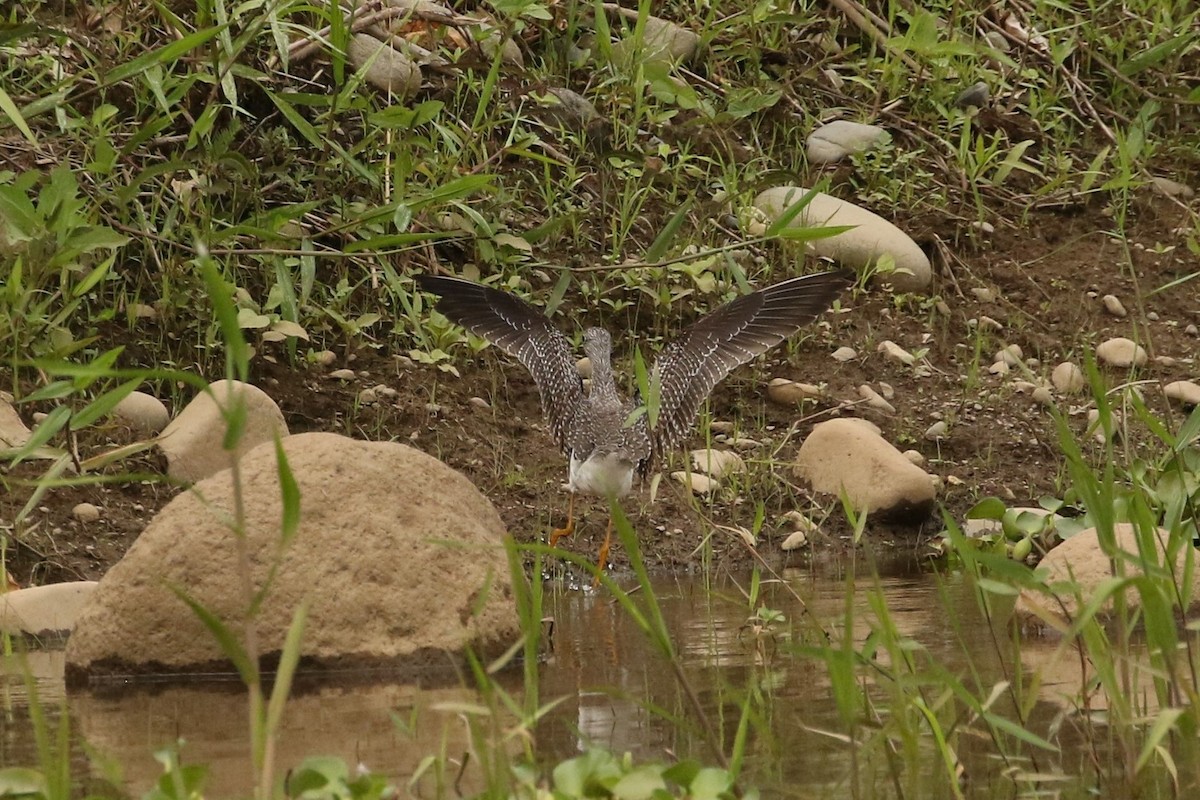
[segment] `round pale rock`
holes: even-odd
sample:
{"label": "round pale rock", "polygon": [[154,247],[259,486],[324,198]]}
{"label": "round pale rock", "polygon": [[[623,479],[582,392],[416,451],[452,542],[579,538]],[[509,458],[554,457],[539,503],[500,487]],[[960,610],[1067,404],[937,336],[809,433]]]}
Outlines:
{"label": "round pale rock", "polygon": [[803,530],[795,530],[781,543],[780,548],[785,551],[795,550],[807,546],[809,542],[807,533]]}
{"label": "round pale rock", "polygon": [[886,399],[867,384],[863,384],[858,387],[858,394],[866,403],[868,407],[888,413],[895,413],[895,408]]}
{"label": "round pale rock", "polygon": [[[831,237],[806,242],[806,247],[816,255],[829,258],[856,269],[861,269],[875,263],[881,256],[891,255],[897,271],[886,278],[899,291],[919,291],[929,287],[932,277],[930,261],[918,245],[896,226],[870,211],[822,193],[817,193],[809,204],[789,223],[791,227],[854,226],[849,230]],[[765,190],[755,198],[753,205],[774,219],[806,195],[806,189],[792,185]]]}
{"label": "round pale rock", "polygon": [[1107,312],[1111,315],[1118,318],[1123,318],[1127,316],[1127,311],[1121,301],[1114,295],[1109,294],[1102,297],[1102,302]]}
{"label": "round pale rock", "polygon": [[835,419],[816,425],[801,447],[793,467],[796,477],[810,483],[815,491],[836,495],[844,491],[854,509],[898,520],[917,521],[927,518],[934,504],[936,492],[931,476],[905,458],[902,453],[869,428],[849,419]]}
{"label": "round pale rock", "polygon": [[1045,406],[1052,406],[1054,403],[1053,395],[1047,387],[1039,386],[1034,389],[1031,393],[1031,398],[1036,403]]}
{"label": "round pale rock", "polygon": [[948,431],[948,424],[944,421],[937,421],[927,429],[924,434],[924,438],[929,441],[938,441],[946,438]]}
{"label": "round pale rock", "polygon": [[848,362],[857,358],[857,353],[853,348],[844,346],[835,350],[832,354],[832,358],[837,361],[843,363]]}
{"label": "round pale rock", "polygon": [[[301,651],[304,664],[314,667],[449,668],[470,644],[485,659],[501,653],[520,635],[504,548],[505,528],[493,506],[465,477],[417,449],[393,442],[364,442],[328,433],[308,433],[283,439],[282,445],[299,491],[299,523],[288,545],[281,545],[282,499],[273,441],[251,451],[241,462],[241,489],[245,514],[245,541],[253,590],[261,590],[277,557],[278,567],[256,617],[262,655],[279,654],[296,607],[309,603]],[[123,559],[106,574],[80,615],[67,647],[67,680],[74,685],[95,676],[229,669],[225,655],[200,620],[170,587],[177,587],[237,632],[246,611],[236,537],[227,523],[234,511],[233,471],[227,469],[173,499],[143,531]]]}
{"label": "round pale rock", "polygon": [[1051,375],[1051,382],[1056,390],[1064,394],[1075,394],[1080,392],[1086,387],[1086,379],[1080,367],[1070,362],[1064,362],[1056,366]]}
{"label": "round pale rock", "polygon": [[356,69],[365,69],[364,76],[369,83],[397,98],[404,98],[414,93],[420,88],[421,76],[419,67],[406,55],[393,48],[388,44],[366,33],[357,33],[351,38],[347,50],[347,55]]}
{"label": "round pale rock", "polygon": [[876,347],[877,351],[882,353],[889,358],[909,366],[915,364],[915,356],[901,347],[891,340],[885,340]]}
{"label": "round pale rock", "polygon": [[836,120],[815,129],[806,140],[808,161],[817,164],[835,163],[850,154],[864,151],[876,144],[888,140],[891,136],[886,130],[878,126],[843,120]]}
{"label": "round pale rock", "polygon": [[[1065,630],[1079,610],[1075,590],[1064,588],[1069,585],[1077,588],[1087,604],[1096,591],[1114,577],[1110,556],[1103,551],[1095,527],[1076,534],[1051,550],[1039,564],[1038,571],[1045,573],[1046,593],[1024,589],[1018,598],[1015,612],[1022,621],[1039,627],[1043,624],[1058,630]],[[1142,575],[1135,527],[1127,522],[1115,525],[1116,556],[1123,564],[1123,574],[1127,576]],[[1189,543],[1179,549],[1175,565],[1176,585],[1182,586]],[[1156,554],[1148,554],[1160,563],[1163,558],[1162,544],[1168,540],[1168,532],[1158,528],[1154,535]],[[1136,609],[1141,604],[1141,594],[1130,586],[1125,591],[1125,601],[1129,609]],[[1190,608],[1200,603],[1200,581],[1192,581],[1192,595],[1185,599]],[[1101,605],[1100,616],[1112,613],[1112,596]]]}
{"label": "round pale rock", "polygon": [[1186,408],[1200,405],[1200,385],[1191,381],[1181,380],[1167,384],[1164,388],[1164,393],[1167,398],[1176,402]]}
{"label": "round pale rock", "polygon": [[742,473],[746,472],[746,465],[741,456],[734,452],[726,450],[706,449],[698,449],[691,451],[690,456],[694,470],[718,479],[731,474]]}
{"label": "round pale rock", "polygon": [[276,434],[286,438],[288,430],[281,411],[272,399],[257,387],[237,381],[223,380],[211,384],[208,390],[196,396],[160,436],[159,445],[168,460],[168,476],[181,481],[195,482],[231,466],[234,453],[222,448],[227,426],[221,409],[229,409],[240,399],[245,405],[245,422],[240,440],[234,452],[241,456],[262,443],[273,440]]}
{"label": "round pale rock", "polygon": [[1162,177],[1153,177],[1151,181],[1154,187],[1163,194],[1170,197],[1176,197],[1184,199],[1189,199],[1195,196],[1195,190],[1191,187],[1181,183]]}
{"label": "round pale rock", "polygon": [[135,391],[123,398],[113,409],[111,416],[127,426],[137,434],[149,437],[157,434],[166,428],[170,420],[169,413],[164,403],[156,397],[142,392]]}
{"label": "round pale rock", "polygon": [[823,393],[820,388],[811,384],[801,383],[782,378],[774,378],[769,382],[767,391],[768,399],[780,405],[791,406],[806,400],[813,400],[823,398]]}
{"label": "round pale rock", "polygon": [[33,636],[64,636],[73,629],[80,610],[97,585],[91,581],[61,583],[21,589],[0,595],[0,631],[10,634],[23,634]]}
{"label": "round pale rock", "polygon": [[0,399],[0,446],[11,448],[18,448],[24,446],[31,436],[31,432],[26,426],[8,400]]}
{"label": "round pale rock", "polygon": [[995,363],[1003,363],[1010,367],[1016,366],[1022,362],[1023,356],[1023,352],[1019,345],[1015,344],[1011,344],[1000,350],[995,354],[994,359]]}
{"label": "round pale rock", "polygon": [[1127,338],[1117,337],[1105,341],[1096,348],[1096,355],[1099,360],[1111,366],[1120,367],[1143,366],[1147,360],[1147,354],[1144,348]]}
{"label": "round pale rock", "polygon": [[700,42],[700,36],[694,32],[667,20],[653,16],[647,16],[644,25],[641,46],[638,49],[632,26],[627,36],[612,46],[614,60],[621,61],[637,57],[640,61],[683,63],[690,61],[696,55]]}
{"label": "round pale rock", "polygon": [[697,472],[676,471],[671,473],[671,477],[694,494],[703,496],[714,492],[720,485],[716,479]]}
{"label": "round pale rock", "polygon": [[100,509],[91,503],[83,502],[74,506],[72,510],[72,516],[77,520],[84,523],[90,523],[98,521],[101,515]]}

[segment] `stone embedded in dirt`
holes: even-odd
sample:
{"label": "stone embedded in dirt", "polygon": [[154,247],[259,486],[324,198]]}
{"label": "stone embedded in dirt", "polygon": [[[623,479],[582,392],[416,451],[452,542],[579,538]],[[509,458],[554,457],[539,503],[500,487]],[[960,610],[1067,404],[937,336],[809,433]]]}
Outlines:
{"label": "stone embedded in dirt", "polygon": [[73,629],[81,608],[98,584],[92,581],[76,581],[25,588],[0,595],[0,632],[16,635],[23,634],[37,637],[65,635]]}
{"label": "stone embedded in dirt", "polygon": [[902,521],[918,521],[927,517],[934,505],[936,492],[930,475],[910,462],[893,446],[869,428],[852,419],[835,419],[816,425],[801,447],[793,467],[796,477],[810,483],[814,491],[835,495],[844,492],[855,509]]}
{"label": "stone embedded in dirt", "polygon": [[794,509],[783,514],[779,522],[796,530],[804,531],[808,533],[813,533],[818,530],[817,525],[805,514],[798,510]]}
{"label": "stone embedded in dirt", "polygon": [[1012,368],[1008,364],[1003,361],[998,361],[989,366],[988,370],[990,374],[1001,376],[1008,374]]}
{"label": "stone embedded in dirt", "polygon": [[832,358],[837,361],[843,363],[848,362],[857,358],[857,352],[851,347],[844,346],[836,349],[832,354]]}
{"label": "stone embedded in dirt", "polygon": [[1016,366],[1022,363],[1023,356],[1023,352],[1019,345],[1015,344],[1011,344],[999,350],[995,355],[994,361],[1000,363],[1004,363],[1010,367]]}
{"label": "stone embedded in dirt", "polygon": [[368,406],[376,404],[379,399],[375,388],[372,387],[361,390],[358,394],[357,399],[358,404],[364,406]]}
{"label": "stone embedded in dirt", "polygon": [[118,402],[111,412],[111,416],[126,425],[137,434],[148,437],[158,434],[169,424],[170,418],[169,413],[164,403],[156,397],[142,392],[134,391]]}
{"label": "stone embedded in dirt", "polygon": [[977,323],[980,327],[987,330],[998,331],[1003,330],[1003,324],[989,316],[985,315],[981,315],[978,320]]}
{"label": "stone embedded in dirt", "polygon": [[806,140],[808,161],[813,164],[824,164],[836,162],[851,154],[864,151],[877,144],[890,140],[890,134],[883,127],[844,120],[836,120],[819,127],[812,132]]}
{"label": "stone embedded in dirt", "polygon": [[694,470],[718,479],[731,474],[746,472],[746,465],[743,459],[736,453],[726,450],[717,450],[709,448],[692,450],[690,456]]}
{"label": "stone embedded in dirt", "polygon": [[8,400],[0,399],[0,446],[15,448],[23,447],[29,440],[31,432],[26,426]]}
{"label": "stone embedded in dirt", "polygon": [[738,437],[730,440],[729,444],[736,449],[746,451],[757,449],[763,446],[763,443],[755,439],[747,437]]}
{"label": "stone embedded in dirt", "polygon": [[[281,411],[272,399],[257,387],[237,381],[223,380],[211,384],[207,390],[198,394],[161,434],[158,444],[168,460],[168,476],[182,482],[195,482],[231,466],[235,455],[244,455],[261,443],[273,440],[276,435],[287,437],[288,430]],[[221,409],[230,409],[239,397],[245,405],[245,416],[241,437],[234,452],[226,451],[222,444],[228,427]]]}
{"label": "stone embedded in dirt", "polygon": [[780,546],[781,550],[790,551],[802,548],[809,544],[808,535],[804,530],[795,530],[787,536]]}
{"label": "stone embedded in dirt", "polygon": [[823,398],[824,395],[820,388],[810,384],[796,382],[785,378],[774,378],[768,384],[767,394],[771,401],[783,406],[793,406],[803,401]]}
{"label": "stone embedded in dirt", "polygon": [[699,35],[670,21],[654,16],[646,16],[640,48],[634,36],[634,29],[631,27],[627,35],[612,46],[613,59],[618,62],[631,61],[635,58],[640,62],[656,62],[685,63],[690,61],[698,52],[700,41]]}
{"label": "stone embedded in dirt", "polygon": [[366,33],[356,33],[351,37],[347,49],[349,59],[356,69],[365,69],[364,76],[368,82],[397,99],[403,99],[413,94],[420,88],[421,74],[419,66],[404,53],[397,50],[390,45]]}
{"label": "stone embedded in dirt", "polygon": [[702,496],[708,495],[718,489],[720,485],[718,480],[700,473],[691,473],[684,471],[676,471],[671,473],[671,477],[693,493]]}
{"label": "stone embedded in dirt", "polygon": [[1085,376],[1080,367],[1071,362],[1061,362],[1053,371],[1051,375],[1051,382],[1056,390],[1064,394],[1075,394],[1081,392],[1087,384]]}
{"label": "stone embedded in dirt", "polygon": [[357,379],[357,374],[352,369],[344,368],[343,368],[330,372],[327,377],[338,380],[348,381]]}
{"label": "stone embedded in dirt", "polygon": [[724,434],[732,434],[736,428],[735,422],[730,421],[721,421],[715,420],[710,423],[709,428],[713,433]]}
{"label": "stone embedded in dirt", "polygon": [[895,413],[895,409],[890,403],[871,387],[867,383],[859,386],[858,391],[859,397],[866,401],[868,407],[888,413]]}
{"label": "stone embedded in dirt", "polygon": [[1200,385],[1191,381],[1181,380],[1167,384],[1163,390],[1166,397],[1186,408],[1200,406]]}
{"label": "stone embedded in dirt", "polygon": [[[849,230],[834,236],[806,242],[806,247],[819,257],[826,257],[857,270],[872,264],[882,255],[891,255],[897,271],[881,277],[898,291],[907,292],[924,290],[930,286],[932,274],[929,258],[911,238],[890,222],[867,210],[818,191],[807,206],[788,224],[792,227],[854,226]],[[784,186],[766,190],[755,198],[753,205],[774,219],[805,196],[808,190],[801,187]]]}
{"label": "stone embedded in dirt", "polygon": [[990,88],[986,82],[980,81],[963,90],[956,98],[954,102],[955,107],[962,109],[971,108],[981,108],[987,105],[990,98]]}
{"label": "stone embedded in dirt", "polygon": [[1189,324],[1184,328],[1184,333],[1193,337],[1200,336],[1200,329],[1194,324]]}
{"label": "stone embedded in dirt", "polygon": [[[1039,564],[1038,571],[1045,574],[1046,591],[1022,590],[1017,601],[1015,612],[1022,622],[1040,629],[1042,624],[1064,632],[1080,608],[1076,599],[1077,591],[1062,588],[1068,585],[1077,587],[1086,605],[1098,589],[1105,589],[1114,576],[1113,558],[1122,565],[1121,574],[1132,577],[1143,574],[1142,561],[1138,548],[1138,537],[1135,527],[1127,522],[1115,525],[1116,552],[1111,557],[1103,549],[1096,529],[1092,528],[1079,532],[1051,550]],[[1155,543],[1155,552],[1145,554],[1156,567],[1164,560],[1163,544],[1169,540],[1169,532],[1160,528],[1149,536]],[[1189,547],[1180,547],[1175,562],[1176,585],[1182,587]],[[1125,602],[1130,610],[1136,610],[1141,604],[1141,593],[1132,585],[1123,590]],[[1189,609],[1200,603],[1200,581],[1192,581],[1192,595],[1186,599]],[[1098,613],[1102,618],[1112,614],[1113,596],[1108,596]]]}
{"label": "stone embedded in dirt", "polygon": [[[360,441],[329,433],[308,433],[286,438],[281,443],[300,494],[298,527],[285,547],[281,542],[282,499],[274,444],[268,441],[241,461],[241,494],[245,511],[245,542],[254,592],[262,588],[278,558],[278,567],[255,618],[262,655],[279,654],[297,606],[310,603],[300,652],[308,665],[333,668],[382,666],[450,670],[469,644],[485,660],[501,654],[520,636],[504,546],[505,528],[494,507],[464,476],[426,454],[400,443]],[[66,652],[68,681],[76,685],[91,676],[229,669],[224,653],[201,621],[170,587],[177,587],[237,632],[247,608],[236,539],[227,522],[234,510],[233,471],[227,470],[208,478],[172,500],[143,531],[123,559],[106,574],[80,615]]]}
{"label": "stone embedded in dirt", "polygon": [[948,426],[945,421],[937,421],[927,429],[924,434],[924,438],[929,441],[937,441],[947,438]]}
{"label": "stone embedded in dirt", "polygon": [[487,410],[491,409],[490,403],[484,398],[476,396],[473,396],[468,399],[468,403],[473,407],[480,410]]}
{"label": "stone embedded in dirt", "polygon": [[1166,178],[1158,177],[1152,177],[1151,182],[1155,189],[1164,195],[1170,197],[1175,197],[1185,199],[1189,199],[1195,196],[1195,191],[1192,187]]}
{"label": "stone embedded in dirt", "polygon": [[886,399],[890,401],[895,398],[895,390],[888,382],[879,381],[879,393]]}
{"label": "stone embedded in dirt", "polygon": [[1111,315],[1118,318],[1123,318],[1127,316],[1127,312],[1120,299],[1113,295],[1109,294],[1102,297],[1102,302],[1107,312]]}
{"label": "stone embedded in dirt", "polygon": [[313,355],[313,361],[318,365],[322,367],[327,367],[331,366],[335,363],[337,358],[335,353],[330,350],[324,350],[318,352]]}
{"label": "stone embedded in dirt", "polygon": [[922,453],[914,449],[903,451],[902,455],[908,460],[915,465],[920,466],[924,464],[926,460]]}
{"label": "stone embedded in dirt", "polygon": [[995,233],[995,226],[991,223],[986,221],[978,220],[973,222],[972,222],[970,226],[973,231],[983,234],[985,236],[990,236]]}
{"label": "stone embedded in dirt", "polygon": [[84,523],[92,523],[98,521],[101,516],[101,512],[99,508],[91,503],[83,502],[74,506],[72,510],[72,516],[78,521]]}
{"label": "stone embedded in dirt", "polygon": [[1034,402],[1040,405],[1047,406],[1052,406],[1055,402],[1052,394],[1048,388],[1043,386],[1038,386],[1031,393],[1031,397]]}
{"label": "stone embedded in dirt", "polygon": [[971,292],[980,303],[989,304],[995,302],[996,298],[995,292],[992,289],[984,287],[975,287],[970,290]]}
{"label": "stone embedded in dirt", "polygon": [[1111,366],[1120,367],[1143,366],[1147,360],[1147,354],[1144,348],[1127,338],[1121,337],[1116,337],[1107,340],[1099,345],[1096,349],[1096,355],[1099,360]]}
{"label": "stone embedded in dirt", "polygon": [[877,352],[882,352],[889,358],[909,366],[915,364],[915,356],[904,349],[891,340],[886,340],[877,345]]}

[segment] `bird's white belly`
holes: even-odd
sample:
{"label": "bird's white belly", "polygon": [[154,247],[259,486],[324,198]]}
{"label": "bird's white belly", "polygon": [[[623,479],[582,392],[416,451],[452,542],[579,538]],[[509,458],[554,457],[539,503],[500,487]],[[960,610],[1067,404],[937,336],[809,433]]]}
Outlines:
{"label": "bird's white belly", "polygon": [[590,494],[602,497],[619,497],[628,493],[632,487],[634,472],[634,464],[627,458],[612,454],[594,455],[582,462],[572,454],[570,461],[570,476],[568,486],[571,491]]}

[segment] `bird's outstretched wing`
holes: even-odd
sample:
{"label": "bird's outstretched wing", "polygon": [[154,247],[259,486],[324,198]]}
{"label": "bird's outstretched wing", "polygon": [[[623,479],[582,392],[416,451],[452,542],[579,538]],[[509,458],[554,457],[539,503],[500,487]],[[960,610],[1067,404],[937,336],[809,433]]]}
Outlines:
{"label": "bird's outstretched wing", "polygon": [[738,298],[700,319],[666,347],[655,362],[653,375],[659,382],[659,408],[655,427],[652,431],[654,461],[660,458],[687,436],[700,407],[715,386],[734,369],[771,349],[817,318],[843,289],[854,282],[854,272],[847,270],[838,270],[790,279]]}
{"label": "bird's outstretched wing", "polygon": [[582,380],[577,372],[569,341],[541,312],[512,294],[458,278],[426,275],[417,275],[416,279],[422,290],[440,296],[435,306],[445,316],[519,360],[534,378],[539,390],[543,412],[550,424],[555,441],[565,452],[568,427],[583,396]]}

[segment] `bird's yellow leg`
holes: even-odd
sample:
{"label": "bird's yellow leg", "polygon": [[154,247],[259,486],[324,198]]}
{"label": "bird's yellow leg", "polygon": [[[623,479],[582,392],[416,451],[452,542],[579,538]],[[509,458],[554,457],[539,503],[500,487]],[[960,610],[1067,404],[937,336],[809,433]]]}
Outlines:
{"label": "bird's yellow leg", "polygon": [[562,537],[572,535],[575,528],[575,524],[573,512],[575,493],[571,491],[569,498],[568,520],[564,528],[557,528],[552,531],[549,542],[549,546],[553,548]]}
{"label": "bird's yellow leg", "polygon": [[[606,535],[597,558],[597,567],[600,573],[606,568],[608,555],[610,549],[612,532],[613,525],[612,516],[610,515],[606,531]],[[600,583],[600,577],[598,573],[592,586],[597,587]]]}

